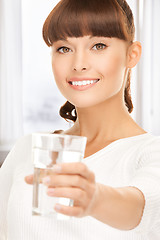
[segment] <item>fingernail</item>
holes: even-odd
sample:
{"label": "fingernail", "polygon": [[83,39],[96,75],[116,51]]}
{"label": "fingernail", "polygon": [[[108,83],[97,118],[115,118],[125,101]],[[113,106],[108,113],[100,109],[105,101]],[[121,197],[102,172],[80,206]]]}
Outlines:
{"label": "fingernail", "polygon": [[53,171],[58,173],[62,171],[60,170],[62,170],[60,165],[54,165],[53,167]]}
{"label": "fingernail", "polygon": [[44,177],[42,180],[42,183],[46,185],[48,185],[49,184],[51,180],[49,176],[46,176],[48,177]]}

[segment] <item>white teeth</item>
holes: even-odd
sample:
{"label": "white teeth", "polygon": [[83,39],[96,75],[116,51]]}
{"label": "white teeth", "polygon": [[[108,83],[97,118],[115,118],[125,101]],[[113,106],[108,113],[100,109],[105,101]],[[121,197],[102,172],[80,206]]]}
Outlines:
{"label": "white teeth", "polygon": [[83,85],[83,86],[91,84],[98,82],[98,80],[89,80],[85,81],[74,81],[73,80],[72,85],[79,86]]}

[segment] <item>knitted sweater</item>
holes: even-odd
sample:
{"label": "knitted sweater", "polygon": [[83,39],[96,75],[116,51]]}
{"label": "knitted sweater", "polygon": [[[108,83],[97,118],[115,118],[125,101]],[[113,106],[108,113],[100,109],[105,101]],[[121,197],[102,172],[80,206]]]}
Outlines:
{"label": "knitted sweater", "polygon": [[24,177],[33,172],[33,166],[31,158],[31,135],[26,136],[19,140],[9,154],[0,170],[0,240],[77,240],[95,240],[99,239],[104,240],[160,240],[160,138],[147,133],[140,135],[121,139],[114,142],[92,155],[82,160],[95,174],[97,182],[110,186],[115,187],[135,186],[142,191],[145,197],[145,205],[142,218],[140,224],[134,229],[126,231],[122,231],[111,227],[89,216],[81,218],[77,218],[73,217],[69,220],[57,220],[55,216],[46,217],[36,216],[32,216],[32,185],[25,184]]}

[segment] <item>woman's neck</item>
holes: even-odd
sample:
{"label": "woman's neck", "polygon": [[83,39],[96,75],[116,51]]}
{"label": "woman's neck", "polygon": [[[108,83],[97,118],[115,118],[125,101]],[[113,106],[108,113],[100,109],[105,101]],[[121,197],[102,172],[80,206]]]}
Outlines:
{"label": "woman's neck", "polygon": [[128,137],[141,134],[146,132],[141,128],[139,127],[131,117],[127,109],[123,104],[117,103],[118,105],[112,103],[104,102],[105,103],[98,104],[98,105],[87,108],[77,108],[77,120],[74,125],[72,129],[75,133],[76,135],[85,136],[87,137],[88,141],[88,142],[99,141],[103,141],[103,139],[107,139],[111,141],[113,141],[121,138]]}

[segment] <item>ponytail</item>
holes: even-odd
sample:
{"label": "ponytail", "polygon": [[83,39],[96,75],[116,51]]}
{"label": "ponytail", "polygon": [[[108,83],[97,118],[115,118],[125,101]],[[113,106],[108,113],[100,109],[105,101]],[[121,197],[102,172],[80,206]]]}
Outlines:
{"label": "ponytail", "polygon": [[127,80],[125,88],[124,97],[126,107],[127,105],[128,111],[130,114],[133,110],[133,105],[131,97],[131,91],[130,87],[131,77],[131,69],[129,69],[128,73]]}
{"label": "ponytail", "polygon": [[60,109],[59,113],[62,118],[64,118],[67,122],[67,118],[68,119],[72,121],[75,122],[77,118],[77,114],[76,111],[75,106],[68,101],[60,108]]}

